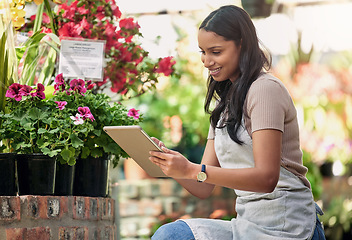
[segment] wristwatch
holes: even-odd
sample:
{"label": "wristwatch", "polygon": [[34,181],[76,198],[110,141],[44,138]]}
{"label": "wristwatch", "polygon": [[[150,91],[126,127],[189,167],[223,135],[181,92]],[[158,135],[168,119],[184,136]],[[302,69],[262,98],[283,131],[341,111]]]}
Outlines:
{"label": "wristwatch", "polygon": [[202,164],[201,170],[202,171],[198,173],[197,176],[197,181],[200,182],[204,182],[207,178],[206,169],[206,165]]}

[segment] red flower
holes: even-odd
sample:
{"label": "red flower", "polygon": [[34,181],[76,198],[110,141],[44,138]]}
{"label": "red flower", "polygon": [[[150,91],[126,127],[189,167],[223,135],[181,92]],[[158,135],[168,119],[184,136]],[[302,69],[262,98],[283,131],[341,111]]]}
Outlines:
{"label": "red flower", "polygon": [[78,13],[81,15],[85,15],[89,13],[89,9],[86,8],[84,4],[83,6],[78,8]]}
{"label": "red flower", "polygon": [[98,6],[97,9],[97,11],[95,15],[97,18],[97,19],[101,21],[101,20],[105,18],[105,15],[103,6]]}
{"label": "red flower", "polygon": [[[44,24],[49,24],[50,22],[50,17],[45,13],[44,12],[42,18],[43,16],[42,21]],[[31,16],[30,19],[32,21],[34,21],[36,17],[36,14],[35,14]]]}
{"label": "red flower", "polygon": [[66,23],[58,30],[60,37],[78,37],[82,38],[82,36],[80,36],[81,32],[82,32],[82,28],[80,24],[76,24],[73,22],[70,22]]}
{"label": "red flower", "polygon": [[123,29],[121,28],[130,29],[139,29],[140,27],[138,23],[133,21],[135,20],[132,18],[124,18],[126,19],[121,19],[119,23],[120,28]]}
{"label": "red flower", "polygon": [[90,37],[91,33],[91,26],[87,20],[86,21],[86,17],[83,17],[82,21],[80,22],[80,26],[83,31],[87,37]]}
{"label": "red flower", "polygon": [[114,0],[111,1],[107,0],[105,1],[108,3],[110,3],[111,8],[113,12],[113,14],[116,18],[120,18],[121,16],[121,11],[120,11],[118,6],[116,4]]}
{"label": "red flower", "polygon": [[91,80],[90,80],[88,81],[87,82],[87,90],[89,90],[93,89],[96,84],[94,82],[93,84]]}
{"label": "red flower", "polygon": [[71,2],[73,3],[69,5],[65,4],[60,5],[58,9],[59,13],[63,8],[62,14],[63,18],[66,18],[72,21],[74,20],[74,17],[77,10],[77,7],[78,1]]}
{"label": "red flower", "polygon": [[173,73],[173,66],[176,62],[176,61],[172,59],[174,58],[170,56],[168,57],[167,57],[160,59],[158,66],[158,68],[154,71],[158,73],[162,73],[166,76],[168,76]]}

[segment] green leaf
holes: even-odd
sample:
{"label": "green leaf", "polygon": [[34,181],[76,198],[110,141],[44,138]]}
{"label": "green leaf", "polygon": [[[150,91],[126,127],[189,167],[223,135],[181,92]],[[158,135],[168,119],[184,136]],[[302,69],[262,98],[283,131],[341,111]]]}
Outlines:
{"label": "green leaf", "polygon": [[43,15],[44,9],[44,4],[40,4],[37,8],[37,10],[36,17],[34,21],[33,32],[36,32],[40,30],[41,28]]}
{"label": "green leaf", "polygon": [[76,148],[77,148],[84,145],[83,143],[84,143],[83,141],[74,134],[71,134],[70,137],[72,144],[73,147]]}
{"label": "green leaf", "polygon": [[26,50],[26,46],[21,46],[23,47],[17,47],[15,48],[18,64],[24,55]]}
{"label": "green leaf", "polygon": [[49,132],[47,130],[43,128],[39,128],[38,130],[38,134],[41,134]]}
{"label": "green leaf", "polygon": [[49,156],[49,157],[53,157],[57,156],[60,151],[61,151],[60,149],[56,150],[49,150],[51,149],[44,147],[46,148],[43,148],[41,149],[42,153]]}
{"label": "green leaf", "polygon": [[83,147],[81,155],[82,158],[87,158],[89,156],[91,152],[89,148],[87,147]]}
{"label": "green leaf", "polygon": [[63,159],[67,162],[74,156],[74,153],[67,149],[63,149],[65,150],[62,150],[60,154]]}

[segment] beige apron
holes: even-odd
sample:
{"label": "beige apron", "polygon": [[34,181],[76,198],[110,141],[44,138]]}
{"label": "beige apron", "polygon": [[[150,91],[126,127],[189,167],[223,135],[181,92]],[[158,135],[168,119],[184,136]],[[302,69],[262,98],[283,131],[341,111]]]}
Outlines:
{"label": "beige apron", "polygon": [[[189,219],[183,220],[189,225],[194,235],[196,240],[228,240],[232,239],[255,240],[312,239],[316,222],[316,211],[313,197],[310,189],[296,176],[281,166],[279,181],[275,189],[272,193],[259,193],[234,190],[237,196],[236,203],[236,207],[237,217],[229,221],[210,219]],[[214,141],[216,154],[222,168],[244,168],[253,167],[254,163],[252,147],[252,141],[246,130],[242,127],[240,131],[240,139],[245,143],[240,145],[231,140],[225,127],[221,129],[216,128]]]}

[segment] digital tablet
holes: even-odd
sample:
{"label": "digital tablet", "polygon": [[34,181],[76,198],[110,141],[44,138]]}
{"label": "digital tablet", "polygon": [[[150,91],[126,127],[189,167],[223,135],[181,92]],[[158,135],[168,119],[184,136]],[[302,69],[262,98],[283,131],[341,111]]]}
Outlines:
{"label": "digital tablet", "polygon": [[132,125],[134,126],[105,126],[103,129],[132,159],[141,167],[147,172],[147,174],[153,177],[167,177],[158,166],[153,163],[149,160],[149,151],[162,151],[160,147],[147,135],[140,126]]}

